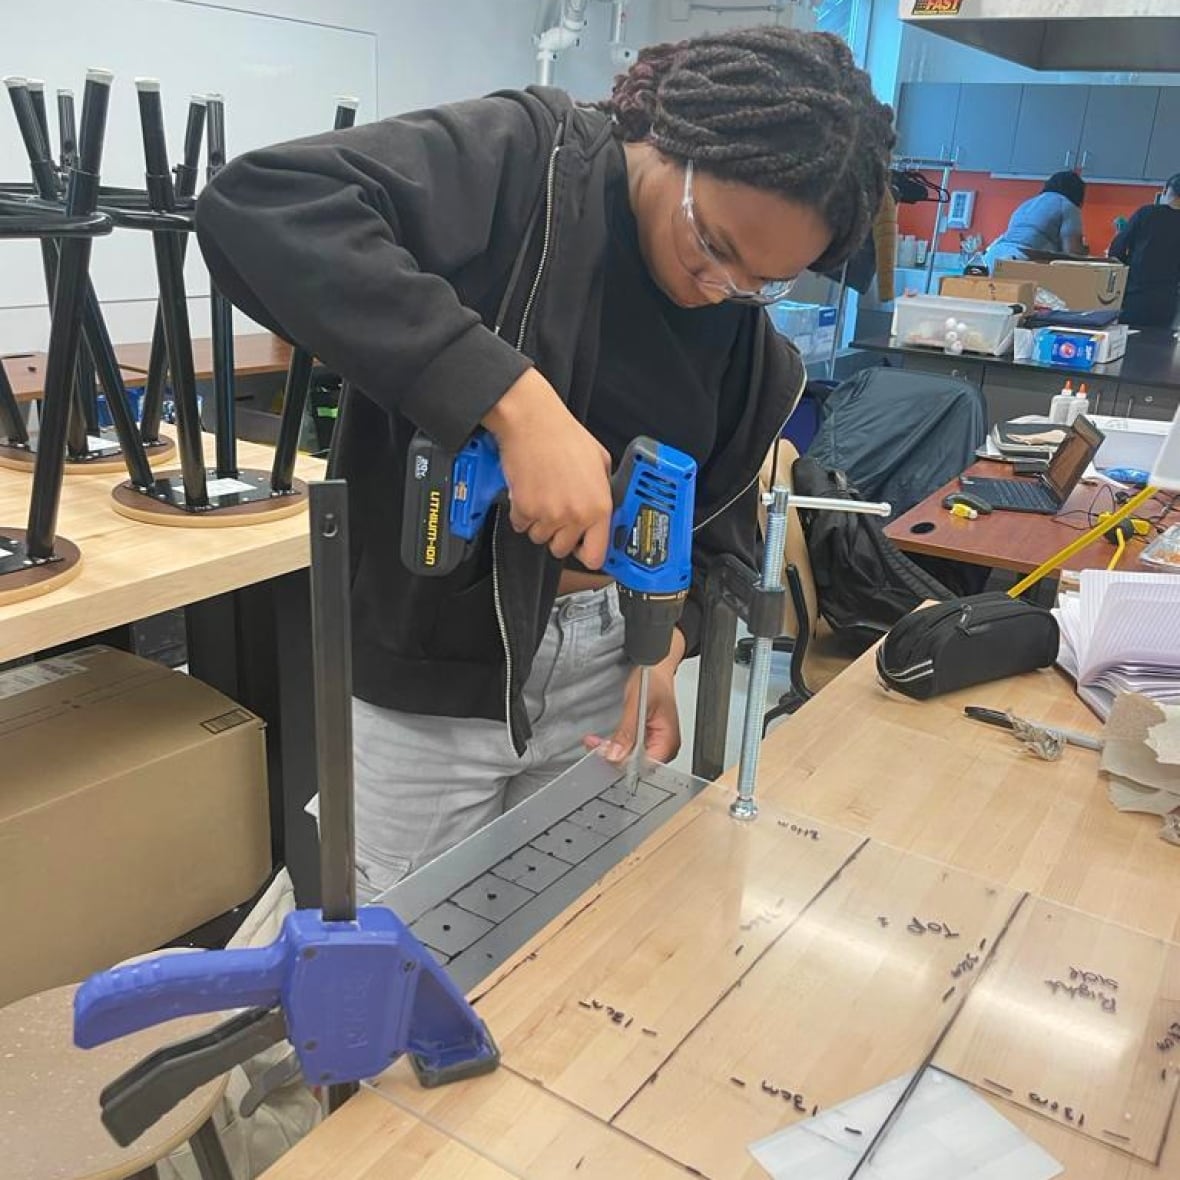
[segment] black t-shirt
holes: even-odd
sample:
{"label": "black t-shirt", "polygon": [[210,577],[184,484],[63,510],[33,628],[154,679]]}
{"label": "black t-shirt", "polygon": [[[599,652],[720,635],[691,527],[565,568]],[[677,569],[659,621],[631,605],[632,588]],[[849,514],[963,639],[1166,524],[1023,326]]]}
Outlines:
{"label": "black t-shirt", "polygon": [[1165,205],[1141,207],[1133,216],[1128,226],[1112,243],[1111,254],[1130,264],[1122,320],[1142,326],[1169,326],[1175,313],[1180,283],[1180,210]]}
{"label": "black t-shirt", "polygon": [[607,194],[610,234],[606,257],[598,366],[587,422],[588,429],[608,449],[616,466],[631,439],[642,434],[689,453],[702,468],[714,451],[732,437],[743,410],[747,381],[731,382],[729,388],[742,390],[742,396],[723,397],[723,377],[731,364],[747,369],[751,358],[733,355],[744,309],[738,305],[723,303],[689,310],[675,305],[652,281],[640,251],[637,224],[630,205],[621,145]]}

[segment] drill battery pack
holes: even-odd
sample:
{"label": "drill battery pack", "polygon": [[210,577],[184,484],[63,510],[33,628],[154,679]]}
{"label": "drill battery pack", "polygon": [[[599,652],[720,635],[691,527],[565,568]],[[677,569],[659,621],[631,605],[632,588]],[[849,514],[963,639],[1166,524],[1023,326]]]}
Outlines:
{"label": "drill battery pack", "polygon": [[455,455],[442,449],[424,434],[418,432],[411,443],[408,454],[401,550],[402,563],[413,573],[426,576],[442,574],[454,569],[463,556],[465,541],[453,533],[450,527],[450,512]]}

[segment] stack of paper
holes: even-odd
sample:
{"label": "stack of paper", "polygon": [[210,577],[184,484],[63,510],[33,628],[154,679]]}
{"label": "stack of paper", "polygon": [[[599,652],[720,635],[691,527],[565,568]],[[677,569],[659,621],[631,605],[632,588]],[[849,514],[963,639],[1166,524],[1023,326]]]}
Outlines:
{"label": "stack of paper", "polygon": [[1180,577],[1170,574],[1149,574],[1088,570],[1081,572],[1079,591],[1064,594],[1055,613],[1062,633],[1058,664],[1076,679],[1079,697],[1102,718],[1108,717],[1116,694],[1136,692],[1158,702],[1180,702]]}

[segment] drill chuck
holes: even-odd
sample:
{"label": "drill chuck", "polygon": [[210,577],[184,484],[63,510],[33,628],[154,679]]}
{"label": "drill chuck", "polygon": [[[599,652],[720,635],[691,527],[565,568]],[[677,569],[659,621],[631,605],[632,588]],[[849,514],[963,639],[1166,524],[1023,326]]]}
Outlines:
{"label": "drill chuck", "polygon": [[659,663],[669,654],[673,630],[681,615],[687,591],[665,594],[635,591],[620,583],[617,588],[621,612],[625,623],[624,654],[632,664],[649,667]]}

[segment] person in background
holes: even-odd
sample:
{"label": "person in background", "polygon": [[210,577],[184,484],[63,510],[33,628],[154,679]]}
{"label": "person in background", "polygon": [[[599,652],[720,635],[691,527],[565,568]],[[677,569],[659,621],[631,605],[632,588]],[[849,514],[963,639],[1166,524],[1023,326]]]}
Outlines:
{"label": "person in background", "polygon": [[1134,327],[1170,327],[1175,320],[1180,296],[1180,172],[1168,180],[1158,203],[1141,207],[1111,244],[1109,255],[1130,267],[1120,320]]}
{"label": "person in background", "polygon": [[1029,250],[1035,251],[1079,255],[1085,253],[1081,213],[1086,187],[1082,178],[1072,171],[1063,171],[1054,174],[1046,181],[1042,192],[1020,204],[1014,212],[1004,233],[987,249],[986,258],[990,270],[1001,259],[1027,259]]}

